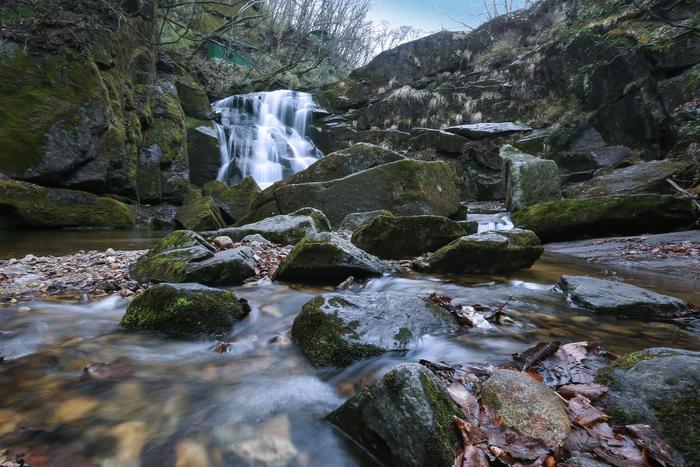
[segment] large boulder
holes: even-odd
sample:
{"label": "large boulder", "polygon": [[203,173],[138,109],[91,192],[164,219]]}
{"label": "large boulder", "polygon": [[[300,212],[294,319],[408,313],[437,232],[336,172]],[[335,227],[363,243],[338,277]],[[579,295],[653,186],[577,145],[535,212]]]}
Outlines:
{"label": "large boulder", "polygon": [[189,194],[185,198],[182,205],[177,211],[175,219],[179,225],[185,229],[199,231],[209,230],[224,227],[226,224],[216,203],[211,196],[204,196],[197,190],[190,190]]}
{"label": "large boulder", "polygon": [[566,296],[569,303],[575,307],[582,308],[596,312],[628,318],[669,318],[678,313],[686,311],[688,306],[683,300],[653,292],[642,288],[619,282],[610,281],[584,276],[562,276],[559,286]]}
{"label": "large boulder", "polygon": [[696,217],[691,200],[665,195],[624,195],[582,199],[565,199],[547,202],[532,206],[514,213],[513,221],[516,226],[534,231],[544,242],[566,240],[587,236],[630,235],[665,232],[675,229],[690,226],[695,222]]}
{"label": "large boulder", "polygon": [[289,254],[280,265],[275,277],[275,279],[283,281],[337,284],[351,276],[357,278],[363,278],[380,275],[387,270],[386,266],[377,258],[358,248],[350,242],[330,232],[321,232],[307,236],[297,243]]}
{"label": "large boulder", "polygon": [[434,216],[380,216],[353,233],[352,243],[362,249],[383,259],[409,259],[437,249],[466,234],[465,230],[455,221],[444,217]]}
{"label": "large boulder", "polygon": [[340,179],[325,182],[284,185],[275,191],[276,203],[283,212],[291,212],[306,206],[314,207],[324,212],[333,226],[338,226],[348,213],[386,209],[397,215],[416,215],[427,214],[449,216],[459,209],[459,197],[454,172],[443,162],[426,162],[411,160],[402,160],[378,166]]}
{"label": "large boulder", "polygon": [[135,224],[135,208],[109,197],[100,197],[90,193],[73,190],[44,188],[39,186],[14,180],[0,178],[0,225],[17,227],[54,228],[95,228],[99,229],[120,228],[133,228]]}
{"label": "large boulder", "polygon": [[524,434],[541,440],[552,447],[560,445],[566,438],[570,431],[570,423],[566,408],[560,397],[551,389],[544,384],[526,373],[504,369],[498,369],[481,385],[481,403],[494,410],[496,417],[502,420],[504,424],[517,430]]}
{"label": "large boulder", "polygon": [[421,365],[413,363],[404,363],[392,369],[379,380],[370,385],[331,414],[329,419],[357,442],[379,459],[384,465],[417,467],[450,466],[454,460],[454,453],[462,446],[453,420],[453,416],[464,417],[463,413],[452,400],[442,384],[431,372]]}
{"label": "large boulder", "polygon": [[536,204],[558,198],[561,188],[561,181],[558,167],[554,161],[542,159],[522,152],[510,145],[505,145],[500,151],[504,184],[506,189],[506,205],[509,210],[514,211]]}
{"label": "large boulder", "polygon": [[369,223],[379,216],[390,216],[394,215],[390,211],[382,210],[377,210],[375,211],[351,213],[344,218],[339,227],[339,230],[353,231],[364,225]]}
{"label": "large boulder", "polygon": [[188,119],[187,142],[188,161],[190,170],[190,180],[192,184],[201,187],[212,180],[216,180],[221,164],[220,144],[218,140],[217,132],[212,126],[212,122],[206,120],[202,121],[198,120],[192,121]]}
{"label": "large boulder", "polygon": [[425,260],[416,263],[415,268],[424,272],[445,273],[465,273],[480,274],[503,273],[531,267],[544,251],[539,239],[533,232],[519,229],[500,231],[491,231],[462,237],[441,248]]}
{"label": "large boulder", "polygon": [[359,360],[388,352],[405,350],[410,343],[426,335],[447,335],[455,333],[458,327],[456,321],[441,308],[426,299],[401,293],[363,293],[343,295],[319,296],[306,303],[295,320],[292,329],[292,335],[299,345],[302,351],[316,366],[345,367]]}
{"label": "large boulder", "polygon": [[252,177],[247,177],[242,180],[240,184],[233,186],[227,186],[223,183],[219,181],[212,181],[203,185],[203,193],[213,198],[219,208],[224,220],[231,225],[235,223],[249,213],[256,199],[261,192],[260,188],[256,182]]}
{"label": "large boulder", "polygon": [[199,283],[213,286],[218,285],[237,285],[256,275],[255,266],[254,253],[249,247],[241,247],[228,249],[215,253],[213,257],[208,258],[198,262],[193,262],[187,265],[186,272],[186,281]]}
{"label": "large boulder", "polygon": [[[597,380],[608,386],[609,390],[602,403],[606,410],[616,423],[625,424],[646,423],[657,429],[675,449],[684,455],[686,466],[700,465],[700,383],[700,352],[668,348],[651,348],[623,356],[598,374]],[[681,461],[675,465],[683,465]]]}
{"label": "large boulder", "polygon": [[237,227],[227,228],[205,233],[206,237],[212,239],[219,236],[228,236],[234,241],[241,241],[245,236],[258,234],[271,242],[282,245],[294,245],[308,235],[331,230],[329,221],[321,211],[311,208],[303,208],[289,214],[270,217],[257,222]]}
{"label": "large boulder", "polygon": [[250,312],[247,307],[242,306],[235,294],[229,291],[219,290],[196,284],[158,284],[139,294],[131,301],[124,316],[121,321],[121,325],[127,328],[161,331],[175,337],[195,337],[199,335],[222,335],[227,333],[235,323],[244,318]]}
{"label": "large boulder", "polygon": [[177,89],[178,97],[185,115],[192,118],[203,120],[210,119],[212,114],[212,108],[205,90],[187,71],[178,67],[178,73],[175,78],[174,83]]}

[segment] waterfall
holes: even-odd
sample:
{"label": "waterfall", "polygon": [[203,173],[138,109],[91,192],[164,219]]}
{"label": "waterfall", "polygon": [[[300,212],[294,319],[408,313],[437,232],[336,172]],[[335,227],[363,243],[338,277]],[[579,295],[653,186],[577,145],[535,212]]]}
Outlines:
{"label": "waterfall", "polygon": [[221,153],[221,164],[217,179],[230,184],[236,183],[248,176],[252,176],[263,189],[280,180],[306,168],[323,155],[308,138],[307,133],[314,106],[313,97],[307,93],[285,90],[232,96],[214,103],[213,110],[221,115],[221,123],[216,123]]}

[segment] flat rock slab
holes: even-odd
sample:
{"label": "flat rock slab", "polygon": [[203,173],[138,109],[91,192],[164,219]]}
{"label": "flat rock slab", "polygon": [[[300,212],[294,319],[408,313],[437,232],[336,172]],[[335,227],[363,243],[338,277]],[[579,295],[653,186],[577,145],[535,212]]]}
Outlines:
{"label": "flat rock slab", "polygon": [[619,282],[609,281],[586,276],[562,276],[559,287],[566,294],[568,302],[575,307],[584,308],[599,313],[609,314],[626,318],[671,318],[677,313],[685,312],[688,307],[685,302],[677,298],[656,293],[646,289]]}
{"label": "flat rock slab", "polygon": [[449,127],[444,130],[444,131],[466,137],[477,138],[481,138],[505,135],[513,133],[532,131],[532,128],[526,125],[510,122],[503,122],[501,123],[484,123],[461,125]]}

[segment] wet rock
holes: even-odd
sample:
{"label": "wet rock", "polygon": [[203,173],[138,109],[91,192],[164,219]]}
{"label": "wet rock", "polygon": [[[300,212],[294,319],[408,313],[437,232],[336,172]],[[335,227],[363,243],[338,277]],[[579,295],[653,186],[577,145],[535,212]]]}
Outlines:
{"label": "wet rock", "polygon": [[544,242],[575,239],[585,236],[635,235],[637,234],[667,232],[677,228],[688,227],[694,223],[696,218],[691,201],[667,195],[624,195],[582,199],[567,199],[551,201],[528,207],[513,214],[513,221],[516,226],[534,231]]}
{"label": "wet rock", "polygon": [[270,242],[282,245],[291,245],[295,244],[308,235],[331,230],[329,222],[325,215],[319,210],[311,208],[303,208],[289,214],[270,217],[257,222],[237,227],[226,228],[213,232],[208,232],[204,234],[208,239],[223,235],[229,237],[234,241],[239,241],[250,235],[260,235]]}
{"label": "wet rock", "polygon": [[424,253],[431,252],[466,234],[465,230],[455,221],[444,217],[434,216],[380,216],[354,232],[352,238],[352,243],[362,249],[383,259],[407,259],[416,257]]}
{"label": "wet rock", "polygon": [[466,273],[481,274],[500,273],[529,268],[540,257],[544,250],[537,236],[533,232],[519,229],[515,229],[507,231],[492,231],[462,237],[441,248],[424,261],[417,262],[414,267],[421,271],[443,273]]}
{"label": "wet rock", "polygon": [[205,184],[203,188],[203,193],[213,198],[219,208],[224,219],[229,224],[234,224],[248,214],[261,191],[255,180],[251,177],[246,177],[237,186],[227,186],[219,181],[213,181]]}
{"label": "wet rock", "polygon": [[372,384],[329,415],[329,419],[386,465],[396,465],[421,467],[453,465],[454,449],[461,444],[452,417],[464,415],[452,400],[439,380],[427,369],[420,364],[406,363],[393,368],[378,381]]}
{"label": "wet rock", "polygon": [[614,315],[619,317],[640,319],[649,318],[671,318],[674,314],[686,311],[688,307],[686,303],[679,299],[650,291],[642,288],[619,282],[610,281],[584,276],[562,276],[559,286],[566,295],[568,302],[573,306],[587,309],[595,312]]}
{"label": "wet rock", "polygon": [[199,262],[189,263],[186,269],[185,280],[189,282],[194,282],[209,285],[237,285],[256,275],[254,255],[253,251],[247,247],[237,247],[239,248],[228,249],[217,253],[212,257]]}
{"label": "wet rock", "polygon": [[384,210],[375,210],[375,211],[351,213],[344,218],[339,227],[339,230],[353,231],[360,227],[369,223],[377,217],[380,216],[393,216],[391,212]]}
{"label": "wet rock", "polygon": [[217,131],[212,126],[212,122],[208,120],[195,120],[194,122],[188,121],[187,140],[187,144],[188,162],[190,170],[190,182],[195,185],[201,187],[212,180],[217,178],[221,162],[220,145],[218,139]]}
{"label": "wet rock", "polygon": [[501,123],[480,123],[454,126],[445,128],[446,132],[452,133],[469,138],[481,138],[499,136],[515,133],[532,131],[532,128],[526,125],[510,122],[505,122]]}
{"label": "wet rock", "polygon": [[216,204],[213,198],[209,196],[203,196],[198,190],[190,190],[189,194],[185,198],[182,205],[178,210],[175,218],[178,224],[185,229],[199,231],[220,228],[226,225]]}
{"label": "wet rock", "polygon": [[700,444],[698,440],[700,433],[700,401],[698,397],[700,390],[700,352],[668,348],[652,348],[623,356],[598,374],[597,380],[609,386],[609,392],[601,402],[616,423],[625,424],[643,423],[648,424],[659,431],[672,446],[683,455],[686,465],[700,465]]}
{"label": "wet rock", "polygon": [[338,284],[350,276],[361,278],[381,275],[387,268],[379,259],[358,248],[350,242],[334,234],[327,232],[323,232],[309,235],[296,244],[290,253],[281,264],[275,278],[282,281],[291,281],[319,283]]}
{"label": "wet rock", "polygon": [[541,159],[518,150],[512,146],[507,145],[500,149],[503,177],[506,190],[506,206],[509,210],[514,211],[536,204],[557,198],[561,189],[561,181],[558,167],[554,161]]}
{"label": "wet rock", "polygon": [[317,366],[345,367],[356,361],[388,352],[405,350],[409,344],[427,334],[438,335],[449,335],[457,331],[457,324],[451,316],[438,306],[422,298],[399,293],[363,293],[355,295],[347,295],[319,296],[306,303],[295,320],[292,329],[292,335],[306,356]]}
{"label": "wet rock", "polygon": [[550,446],[556,446],[562,443],[570,431],[570,423],[565,406],[556,393],[541,382],[524,373],[511,370],[499,369],[481,385],[481,403],[494,410],[496,417],[503,420],[504,424],[532,437],[542,440]]}
{"label": "wet rock", "polygon": [[195,337],[202,334],[213,335],[221,335],[227,333],[235,323],[244,318],[248,313],[247,308],[242,306],[233,292],[210,288],[199,284],[158,284],[139,294],[131,301],[120,324],[127,328],[161,331],[175,337]]}

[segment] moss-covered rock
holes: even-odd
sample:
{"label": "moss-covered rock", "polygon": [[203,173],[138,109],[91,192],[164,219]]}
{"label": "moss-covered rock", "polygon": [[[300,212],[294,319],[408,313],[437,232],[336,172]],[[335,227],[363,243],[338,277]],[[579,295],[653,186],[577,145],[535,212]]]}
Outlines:
{"label": "moss-covered rock", "polygon": [[203,190],[204,194],[210,196],[214,199],[224,218],[228,224],[233,224],[247,215],[250,211],[257,197],[261,191],[255,180],[251,177],[245,177],[239,185],[228,187],[220,181],[213,181],[204,185]]}
{"label": "moss-covered rock", "polygon": [[560,174],[556,162],[535,157],[521,151],[510,145],[505,145],[499,152],[502,162],[502,170],[504,183],[506,190],[506,206],[509,210],[514,211],[536,204],[558,198],[560,194],[561,186]]}
{"label": "moss-covered rock", "polygon": [[352,242],[360,248],[383,259],[409,259],[428,252],[432,252],[466,234],[465,230],[457,222],[447,218],[438,216],[380,216],[353,233]]}
{"label": "moss-covered rock", "polygon": [[693,224],[696,218],[691,201],[667,195],[626,195],[581,199],[567,199],[552,201],[535,205],[514,213],[513,221],[516,226],[534,231],[544,242],[574,239],[585,236],[630,235],[665,232],[676,228],[687,227]]}
{"label": "moss-covered rock", "polygon": [[422,365],[410,363],[404,363],[392,369],[378,381],[365,388],[360,394],[349,400],[328,417],[331,421],[386,465],[421,467],[453,465],[455,451],[461,443],[452,417],[463,417],[463,413],[453,401],[438,378]]}
{"label": "moss-covered rock", "polygon": [[339,230],[354,231],[360,227],[369,223],[379,216],[391,216],[394,214],[386,210],[377,210],[375,211],[351,213],[344,218],[339,227]]}
{"label": "moss-covered rock", "polygon": [[182,205],[178,210],[175,218],[178,224],[184,228],[190,230],[201,231],[221,228],[226,225],[215,201],[211,196],[203,196],[198,190],[190,190],[189,194],[185,198]]}
{"label": "moss-covered rock", "polygon": [[244,318],[248,312],[247,308],[242,306],[234,293],[211,288],[196,284],[158,284],[137,295],[128,306],[121,323],[125,328],[161,331],[171,336],[180,338],[195,337],[201,335],[225,335],[234,324]]}
{"label": "moss-covered rock", "polygon": [[484,274],[509,272],[520,269],[528,269],[541,256],[544,250],[537,236],[533,232],[517,229],[506,231],[491,231],[462,237],[441,248],[425,260],[417,262],[414,267],[421,271],[443,273],[463,273]]}
{"label": "moss-covered rock", "polygon": [[309,235],[296,244],[290,253],[282,262],[275,276],[277,280],[286,281],[337,284],[351,276],[357,278],[362,278],[380,275],[387,270],[386,266],[377,258],[356,247],[350,242],[330,232],[323,232]]}
{"label": "moss-covered rock", "polygon": [[135,224],[135,208],[114,199],[74,190],[56,189],[40,187],[36,185],[9,179],[0,179],[0,216],[15,225],[22,227],[49,228],[99,228],[103,229],[120,228],[133,228]]}
{"label": "moss-covered rock", "polygon": [[187,143],[188,159],[191,183],[197,186],[202,187],[209,182],[216,180],[221,163],[221,151],[217,133],[210,120],[203,120],[187,119]]}
{"label": "moss-covered rock", "polygon": [[212,110],[208,97],[203,87],[190,75],[186,71],[181,69],[175,79],[174,82],[177,89],[178,97],[185,115],[192,118],[205,120],[211,118]]}

